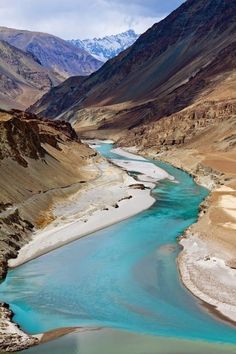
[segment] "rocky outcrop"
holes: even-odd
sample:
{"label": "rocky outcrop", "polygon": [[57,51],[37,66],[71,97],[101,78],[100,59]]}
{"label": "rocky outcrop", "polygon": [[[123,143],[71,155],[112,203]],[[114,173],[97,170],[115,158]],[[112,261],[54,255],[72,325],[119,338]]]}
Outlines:
{"label": "rocky outcrop", "polygon": [[28,123],[17,118],[13,117],[12,119],[2,123],[1,125],[0,142],[1,148],[0,155],[0,159],[9,158],[13,159],[26,168],[28,166],[27,161],[23,158],[26,157],[35,159],[44,158],[45,152],[41,145],[40,139],[39,138],[38,125],[33,122],[29,125]]}
{"label": "rocky outcrop", "polygon": [[33,229],[33,225],[29,222],[27,220],[23,220],[20,216],[18,210],[14,208],[10,207],[4,212],[0,212],[0,223],[1,227],[0,236],[0,279],[2,279],[6,276],[7,268],[7,264],[8,260],[17,256],[17,253],[21,246],[23,246],[30,239],[31,233]]}
{"label": "rocky outcrop", "polygon": [[9,306],[3,303],[0,303],[1,324],[0,325],[0,345],[1,351],[8,352],[13,352],[26,349],[30,347],[39,343],[39,339],[33,336],[29,336],[22,332],[20,330],[16,325],[11,322],[13,315],[12,311],[9,308]]}
{"label": "rocky outcrop", "polygon": [[[65,140],[70,140],[79,141],[76,134],[69,123],[61,122],[43,121],[43,123],[34,115],[24,112],[14,110],[9,113],[13,116],[6,120],[0,121],[0,161],[6,158],[10,158],[16,161],[23,166],[27,168],[28,164],[26,158],[34,159],[37,160],[45,157],[46,152],[42,145],[47,144],[59,150],[60,150],[59,141],[61,142],[60,132],[63,133]],[[60,133],[54,134],[58,130]]]}
{"label": "rocky outcrop", "polygon": [[[10,203],[7,204],[1,203],[0,216],[0,282],[4,279],[7,273],[8,267],[8,260],[16,257],[20,248],[30,240],[33,227],[31,223],[21,218],[18,210]],[[0,302],[0,350],[9,352],[10,351],[24,350],[40,342],[37,338],[26,334],[20,330],[16,324],[12,322],[13,314],[8,305]]]}
{"label": "rocky outcrop", "polygon": [[[236,115],[236,101],[232,100],[232,101],[219,102],[209,101],[203,102],[167,117],[164,117],[156,122],[142,125],[127,132],[125,136],[119,139],[118,144],[122,146],[138,146],[140,150],[152,148],[156,150],[157,153],[171,149],[174,147],[179,147],[183,146],[187,143],[193,141],[195,136],[197,136],[215,124],[227,120]],[[229,142],[229,148],[234,146],[236,143],[235,137],[232,136]]]}

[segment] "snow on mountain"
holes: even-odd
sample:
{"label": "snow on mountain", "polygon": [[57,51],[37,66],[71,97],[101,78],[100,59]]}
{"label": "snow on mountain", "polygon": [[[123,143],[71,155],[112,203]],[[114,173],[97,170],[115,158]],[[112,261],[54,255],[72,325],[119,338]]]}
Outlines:
{"label": "snow on mountain", "polygon": [[45,33],[22,30],[12,28],[2,27],[0,25],[0,40],[6,41],[11,45],[27,53],[31,53],[38,62],[44,67],[49,69],[58,74],[61,79],[65,79],[71,76],[79,75],[84,76],[89,75],[100,68],[104,62],[99,61],[83,49],[76,47],[67,41],[53,35]]}
{"label": "snow on mountain", "polygon": [[86,40],[74,39],[68,41],[77,47],[84,49],[92,55],[97,59],[104,62],[114,57],[124,50],[130,46],[136,41],[139,36],[132,30],[127,31],[116,35],[106,36],[104,38],[84,39]]}

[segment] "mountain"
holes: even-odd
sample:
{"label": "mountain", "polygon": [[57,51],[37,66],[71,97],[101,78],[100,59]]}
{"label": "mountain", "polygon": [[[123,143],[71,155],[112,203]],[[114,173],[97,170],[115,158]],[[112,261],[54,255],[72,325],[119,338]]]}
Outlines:
{"label": "mountain", "polygon": [[38,99],[52,87],[56,85],[60,82],[56,74],[40,65],[30,53],[26,53],[20,50],[4,41],[0,41],[0,108],[25,108],[27,107]]}
{"label": "mountain", "polygon": [[68,41],[77,47],[84,49],[100,61],[105,62],[110,59],[118,55],[122,51],[129,47],[138,39],[139,35],[132,30],[127,31],[116,35],[106,36],[102,38],[84,39],[86,40],[74,39]]}
{"label": "mountain", "polygon": [[166,18],[152,27],[145,33],[129,48],[104,64],[102,68],[75,87],[63,89],[63,84],[59,88],[54,88],[34,105],[31,110],[52,119],[59,116],[64,119],[72,121],[76,129],[93,130],[95,135],[124,135],[125,130],[130,136],[135,128],[143,125],[152,124],[160,119],[182,111],[186,108],[205,101],[213,101],[222,102],[235,99],[235,77],[236,33],[236,0],[188,0]]}
{"label": "mountain", "polygon": [[4,27],[0,27],[0,40],[3,40],[24,51],[32,54],[41,65],[56,72],[60,77],[67,78],[70,76],[79,75],[88,75],[100,68],[103,64],[83,49],[77,48],[70,43],[62,39],[52,35],[44,33],[13,29]]}

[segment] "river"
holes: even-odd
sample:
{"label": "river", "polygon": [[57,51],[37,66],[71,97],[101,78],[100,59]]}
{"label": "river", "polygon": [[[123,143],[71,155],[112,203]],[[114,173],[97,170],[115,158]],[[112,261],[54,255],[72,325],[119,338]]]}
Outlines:
{"label": "river", "polygon": [[[50,354],[54,352],[58,354],[145,354],[159,353],[178,354],[217,353],[224,354],[236,352],[236,332],[234,327],[212,315],[203,305],[184,288],[179,277],[176,261],[180,249],[177,239],[187,227],[197,220],[199,204],[207,195],[207,190],[196,184],[188,174],[167,164],[150,160],[176,178],[178,184],[167,180],[159,181],[152,193],[156,200],[152,207],[136,216],[81,239],[29,262],[9,272],[7,277],[0,287],[0,300],[10,304],[15,314],[14,320],[26,331],[33,334],[43,332],[62,327],[90,327],[103,328],[83,333],[75,333],[29,350],[23,353]],[[102,144],[98,149],[103,156],[110,158],[122,158],[111,152],[112,144]]]}

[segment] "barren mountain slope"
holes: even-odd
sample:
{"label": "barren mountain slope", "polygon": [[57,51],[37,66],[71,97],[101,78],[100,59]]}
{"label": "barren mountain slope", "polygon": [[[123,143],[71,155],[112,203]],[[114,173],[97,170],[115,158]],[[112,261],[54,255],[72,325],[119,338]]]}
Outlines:
{"label": "barren mountain slope", "polygon": [[52,72],[39,64],[30,53],[26,53],[10,45],[4,41],[0,41],[0,107],[5,108],[25,108],[27,107],[38,99],[51,88],[60,82],[56,75]]}
{"label": "barren mountain slope", "polygon": [[[117,57],[109,61],[99,70],[74,89],[64,91],[64,105],[57,108],[59,97],[54,94],[54,89],[35,104],[30,110],[51,118],[59,116],[69,120],[77,121],[77,129],[87,127],[122,130],[135,127],[145,122],[155,121],[163,117],[179,111],[192,104],[199,98],[214,87],[215,79],[218,83],[223,75],[224,79],[234,71],[235,67],[236,10],[236,0],[188,0],[165,19],[151,28],[138,39],[133,46],[123,52]],[[66,102],[66,95],[70,96],[70,101]],[[217,68],[214,72],[214,65]]]}
{"label": "barren mountain slope", "polygon": [[60,77],[67,78],[74,75],[88,75],[100,68],[102,63],[84,50],[76,47],[70,43],[62,39],[52,35],[44,33],[21,30],[3,27],[0,27],[0,39],[4,40],[16,47],[26,52],[33,54],[41,64],[43,66],[57,73]]}

